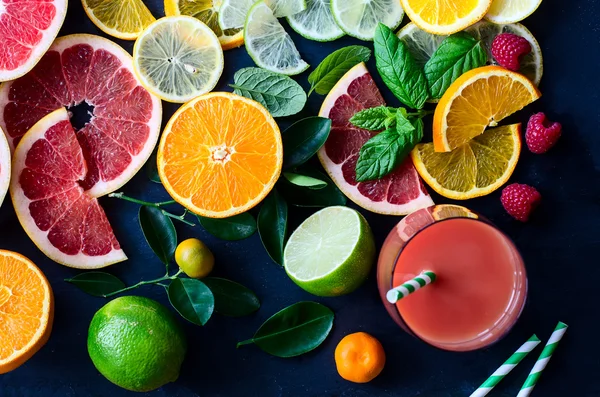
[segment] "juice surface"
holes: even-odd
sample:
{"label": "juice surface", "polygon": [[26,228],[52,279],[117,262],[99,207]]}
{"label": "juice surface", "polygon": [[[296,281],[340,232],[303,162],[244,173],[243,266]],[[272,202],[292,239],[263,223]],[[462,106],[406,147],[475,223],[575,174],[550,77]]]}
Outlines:
{"label": "juice surface", "polygon": [[397,307],[404,321],[417,336],[431,343],[440,343],[449,344],[470,341],[487,332],[501,321],[505,312],[509,310],[511,302],[517,291],[517,279],[523,275],[523,267],[521,258],[512,244],[504,235],[491,226],[480,221],[465,218],[442,221],[426,228],[416,235],[403,250],[394,269],[393,285],[397,286],[425,270],[432,270],[439,276],[436,282],[399,301]]}

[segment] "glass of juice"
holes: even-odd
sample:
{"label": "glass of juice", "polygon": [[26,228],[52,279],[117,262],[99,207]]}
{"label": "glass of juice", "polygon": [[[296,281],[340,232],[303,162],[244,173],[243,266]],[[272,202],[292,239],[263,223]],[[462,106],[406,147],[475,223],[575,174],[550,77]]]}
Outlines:
{"label": "glass of juice", "polygon": [[[471,351],[489,346],[507,334],[516,322],[524,307],[527,293],[527,279],[522,257],[511,240],[487,220],[463,207],[452,205],[439,205],[416,211],[406,217],[391,231],[382,248],[378,261],[377,278],[380,295],[388,312],[397,324],[410,334],[437,348],[453,351]],[[394,305],[386,299],[387,292],[425,271],[433,271],[437,276],[436,281],[401,299]]]}

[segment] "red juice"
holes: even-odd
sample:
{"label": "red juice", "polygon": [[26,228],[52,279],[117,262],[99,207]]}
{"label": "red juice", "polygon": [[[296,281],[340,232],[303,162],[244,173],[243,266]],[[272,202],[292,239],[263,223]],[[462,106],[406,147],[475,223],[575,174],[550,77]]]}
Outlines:
{"label": "red juice", "polygon": [[[507,237],[493,226],[483,221],[464,217],[430,222],[408,239],[402,242],[400,253],[396,250],[397,259],[392,262],[390,285],[379,285],[382,296],[391,288],[397,286],[427,270],[437,273],[437,281],[398,301],[395,306],[387,303],[388,311],[398,311],[392,317],[409,332],[430,344],[446,350],[465,351],[485,347],[501,338],[516,322],[525,303],[526,289],[526,277],[522,259],[514,245]],[[386,248],[384,244],[382,258]]]}

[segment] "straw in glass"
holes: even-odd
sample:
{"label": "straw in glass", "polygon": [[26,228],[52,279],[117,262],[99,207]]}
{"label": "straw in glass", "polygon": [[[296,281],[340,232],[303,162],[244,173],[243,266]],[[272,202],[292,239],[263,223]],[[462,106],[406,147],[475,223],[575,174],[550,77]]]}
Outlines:
{"label": "straw in glass", "polygon": [[390,290],[386,295],[387,300],[392,304],[394,304],[399,300],[418,290],[427,285],[435,281],[437,277],[435,273],[431,271],[424,271],[424,272],[412,279],[407,281],[401,285]]}

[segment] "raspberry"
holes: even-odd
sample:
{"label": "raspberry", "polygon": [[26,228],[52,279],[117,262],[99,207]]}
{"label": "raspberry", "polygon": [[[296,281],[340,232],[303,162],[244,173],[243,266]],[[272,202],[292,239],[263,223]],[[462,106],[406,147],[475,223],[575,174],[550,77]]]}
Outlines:
{"label": "raspberry", "polygon": [[510,70],[517,71],[520,69],[520,58],[525,55],[531,52],[532,49],[530,43],[524,38],[514,34],[504,33],[495,37],[493,42],[491,51],[493,56],[500,66]]}
{"label": "raspberry", "polygon": [[544,113],[538,113],[533,115],[532,115],[528,123],[525,138],[526,136],[526,142],[529,149],[532,153],[539,154],[545,153],[552,147],[553,147],[561,136],[562,128],[561,124],[557,122],[552,123],[548,121]]}
{"label": "raspberry", "polygon": [[531,213],[538,205],[541,199],[540,193],[533,187],[523,184],[519,184],[515,183],[507,186],[502,190],[501,201],[503,206],[509,215],[522,222],[527,222]]}

